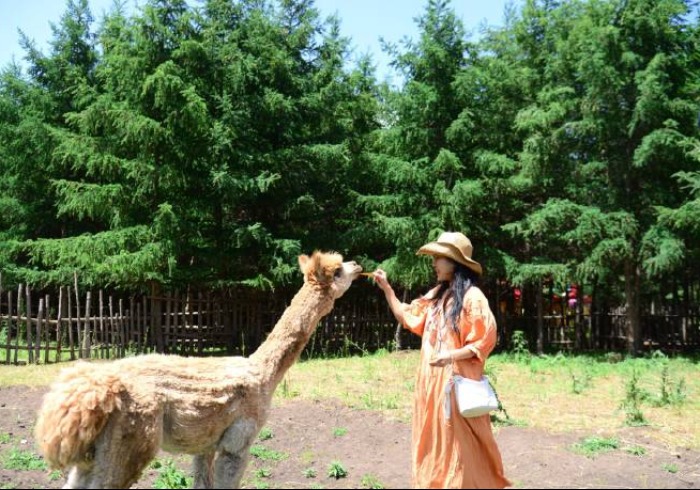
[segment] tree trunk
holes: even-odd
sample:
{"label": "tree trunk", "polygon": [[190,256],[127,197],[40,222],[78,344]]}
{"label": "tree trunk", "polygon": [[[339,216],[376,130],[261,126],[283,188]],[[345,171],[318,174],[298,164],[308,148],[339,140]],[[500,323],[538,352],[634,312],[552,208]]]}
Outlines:
{"label": "tree trunk", "polygon": [[633,356],[637,355],[641,352],[642,342],[641,316],[640,307],[640,272],[637,263],[631,259],[625,262],[625,286],[626,304],[627,326],[627,343],[628,353]]}

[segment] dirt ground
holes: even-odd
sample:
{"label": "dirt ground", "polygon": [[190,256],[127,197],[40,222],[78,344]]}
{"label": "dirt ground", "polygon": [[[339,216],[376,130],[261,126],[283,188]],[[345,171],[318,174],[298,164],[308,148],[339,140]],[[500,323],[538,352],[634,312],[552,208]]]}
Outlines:
{"label": "dirt ground", "polygon": [[[273,407],[267,426],[272,431],[272,438],[256,443],[270,450],[286,453],[287,457],[277,462],[252,457],[243,484],[245,488],[408,488],[410,484],[410,428],[407,424],[389,420],[377,412],[355,410],[330,402],[313,402],[298,400],[284,400]],[[700,451],[683,448],[662,447],[651,435],[652,428],[622,428],[614,434],[555,434],[523,427],[497,427],[497,440],[503,456],[506,474],[517,488],[700,488]],[[65,478],[47,470],[6,470],[10,451],[35,451],[32,431],[36,413],[45,389],[11,387],[0,389],[0,488],[60,488],[65,482]],[[618,449],[592,457],[586,457],[571,450],[573,444],[593,435],[615,438],[621,442]],[[158,469],[148,469],[135,488],[152,488],[158,474]],[[162,454],[158,458],[174,460],[176,466],[189,474],[190,457]],[[347,472],[347,476],[338,479],[328,476],[329,466],[338,462]],[[631,447],[643,448],[643,455],[634,455],[624,450]]]}

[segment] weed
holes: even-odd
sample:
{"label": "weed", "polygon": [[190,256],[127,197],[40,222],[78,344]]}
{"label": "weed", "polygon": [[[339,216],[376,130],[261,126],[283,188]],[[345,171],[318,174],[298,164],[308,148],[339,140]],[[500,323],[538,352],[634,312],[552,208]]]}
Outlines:
{"label": "weed", "polygon": [[268,427],[263,427],[260,431],[258,435],[258,439],[261,441],[272,439],[274,435],[272,430]]}
{"label": "weed", "polygon": [[584,370],[583,374],[581,375],[576,374],[572,369],[570,372],[570,376],[572,380],[572,392],[575,394],[581,394],[584,390],[590,386],[590,382],[592,377],[590,373]]}
{"label": "weed", "polygon": [[516,360],[520,361],[523,360],[527,360],[531,358],[531,354],[528,347],[528,343],[524,332],[520,330],[515,330],[511,338],[511,350]]}
{"label": "weed", "polygon": [[193,478],[186,476],[185,473],[176,467],[174,461],[171,459],[167,459],[158,466],[158,474],[156,479],[153,484],[153,488],[158,489],[180,489],[191,488],[193,484]]}
{"label": "weed", "polygon": [[13,448],[5,458],[3,462],[4,469],[11,470],[29,471],[30,470],[46,470],[47,466],[41,457],[29,451],[24,451]]}
{"label": "weed", "polygon": [[270,468],[266,467],[260,467],[262,468],[258,468],[255,472],[255,476],[258,478],[269,478],[272,474],[272,472]]}
{"label": "weed", "polygon": [[8,433],[0,433],[0,444],[7,444],[11,442],[12,440],[12,435]]}
{"label": "weed", "polygon": [[307,468],[303,470],[302,473],[305,478],[315,478],[317,475],[317,471],[313,468]]}
{"label": "weed", "polygon": [[629,454],[636,456],[642,456],[646,454],[646,450],[645,448],[640,446],[634,445],[635,446],[631,446],[624,448],[624,451],[628,453]]}
{"label": "weed", "polygon": [[619,443],[617,439],[611,438],[590,437],[585,439],[580,443],[573,444],[573,450],[578,453],[591,458],[601,453],[611,451],[616,449],[619,447]]}
{"label": "weed", "polygon": [[364,474],[361,479],[361,484],[363,488],[374,489],[382,489],[386,488],[382,484],[377,477],[371,474]]}
{"label": "weed", "polygon": [[343,427],[334,427],[333,429],[333,433],[334,437],[341,437],[347,434],[348,433],[348,429]]}
{"label": "weed", "polygon": [[677,465],[672,463],[664,463],[662,466],[663,469],[668,472],[673,474],[677,473],[679,469]]}
{"label": "weed", "polygon": [[253,488],[260,489],[268,489],[270,488],[270,484],[266,482],[259,480],[255,480],[253,483]]}
{"label": "weed", "polygon": [[51,481],[55,481],[59,480],[63,478],[63,473],[59,470],[54,470],[49,473],[48,478]]}
{"label": "weed", "polygon": [[281,396],[286,399],[298,397],[300,395],[299,391],[291,389],[289,380],[286,376],[281,383],[280,388]]}
{"label": "weed", "polygon": [[260,445],[253,445],[250,449],[250,454],[259,459],[265,461],[281,461],[289,457],[286,453],[280,452],[266,448]]}
{"label": "weed", "polygon": [[332,478],[338,479],[347,477],[348,473],[340,461],[334,461],[329,465],[328,472],[328,476]]}
{"label": "weed", "polygon": [[664,365],[661,372],[661,379],[660,394],[658,399],[653,403],[657,406],[680,405],[685,401],[686,395],[685,379],[683,377],[674,388],[674,382],[670,378],[668,365]]}
{"label": "weed", "polygon": [[626,418],[624,423],[629,426],[638,426],[647,425],[647,421],[641,410],[641,404],[646,395],[643,390],[639,387],[639,376],[637,371],[634,369],[632,375],[626,386],[626,392],[625,399],[621,406],[625,411]]}

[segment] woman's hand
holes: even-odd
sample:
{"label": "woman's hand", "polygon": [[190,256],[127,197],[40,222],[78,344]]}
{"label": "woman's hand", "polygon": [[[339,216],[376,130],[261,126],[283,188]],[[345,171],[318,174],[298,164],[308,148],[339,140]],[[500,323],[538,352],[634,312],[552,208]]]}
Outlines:
{"label": "woman's hand", "polygon": [[373,274],[373,278],[379,288],[386,292],[387,290],[391,290],[391,286],[388,281],[387,277],[386,272],[381,269],[376,269]]}
{"label": "woman's hand", "polygon": [[449,351],[447,352],[441,352],[434,358],[429,361],[429,365],[436,367],[443,367],[448,365],[453,362],[453,358]]}

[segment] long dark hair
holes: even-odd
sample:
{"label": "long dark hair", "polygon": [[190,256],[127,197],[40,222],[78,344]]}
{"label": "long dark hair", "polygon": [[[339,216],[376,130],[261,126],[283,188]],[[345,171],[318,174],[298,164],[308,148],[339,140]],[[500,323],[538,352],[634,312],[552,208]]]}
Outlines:
{"label": "long dark hair", "polygon": [[451,309],[447,317],[456,333],[459,333],[458,321],[463,305],[463,299],[469,288],[477,284],[479,278],[478,274],[466,266],[451,259],[455,267],[452,282],[442,281],[439,284],[439,288],[434,299],[436,303],[442,300],[444,294],[446,299],[451,296],[453,301]]}

